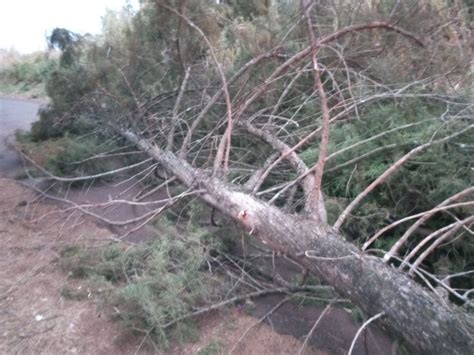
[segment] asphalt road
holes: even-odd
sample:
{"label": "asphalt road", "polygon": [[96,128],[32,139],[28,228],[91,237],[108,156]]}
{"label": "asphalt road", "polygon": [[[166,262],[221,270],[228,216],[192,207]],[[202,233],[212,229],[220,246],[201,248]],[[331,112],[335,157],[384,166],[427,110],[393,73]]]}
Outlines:
{"label": "asphalt road", "polygon": [[2,98],[0,96],[0,176],[7,177],[14,177],[18,170],[22,165],[21,161],[17,153],[8,147],[7,141],[13,138],[16,131],[19,130],[29,130],[32,122],[34,122],[37,118],[37,113],[41,103],[27,101],[18,99]]}

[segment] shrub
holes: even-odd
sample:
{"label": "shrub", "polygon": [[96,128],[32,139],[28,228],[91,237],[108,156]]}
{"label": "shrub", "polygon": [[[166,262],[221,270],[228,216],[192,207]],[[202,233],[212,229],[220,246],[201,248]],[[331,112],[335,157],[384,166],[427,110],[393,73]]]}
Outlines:
{"label": "shrub", "polygon": [[58,65],[58,60],[57,56],[46,53],[39,52],[27,55],[13,55],[1,65],[0,74],[1,82],[2,86],[11,86],[11,90],[14,93],[27,92],[34,92],[34,94],[44,96],[44,85],[49,79],[52,74],[56,69]]}
{"label": "shrub", "polygon": [[103,137],[95,136],[83,137],[85,138],[73,137],[66,137],[60,140],[62,148],[57,154],[49,159],[46,164],[46,168],[54,174],[60,176],[78,176],[93,175],[112,170],[128,161],[123,159],[119,162],[109,158],[105,159],[100,157],[100,155],[118,148],[114,141],[108,141]]}

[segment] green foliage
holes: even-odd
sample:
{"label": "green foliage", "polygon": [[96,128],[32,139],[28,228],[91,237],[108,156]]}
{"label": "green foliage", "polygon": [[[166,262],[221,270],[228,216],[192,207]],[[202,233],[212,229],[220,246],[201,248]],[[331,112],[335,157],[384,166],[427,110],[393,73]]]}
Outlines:
{"label": "green foliage", "polygon": [[[192,311],[195,306],[217,298],[220,291],[219,285],[207,271],[208,245],[201,243],[201,234],[195,233],[182,238],[164,234],[153,242],[128,248],[117,245],[95,249],[68,248],[63,251],[60,260],[60,265],[72,277],[96,280],[102,279],[114,285],[115,289],[107,294],[107,301],[118,310],[118,316],[125,325],[136,331],[147,333],[164,349],[168,345],[169,337],[182,341],[196,341],[198,333],[196,324],[191,321],[178,322],[175,326],[169,328],[166,324]],[[84,294],[70,288],[65,288],[62,292],[66,298],[82,298]]]}
{"label": "green foliage", "polygon": [[48,160],[45,167],[54,174],[58,176],[75,176],[94,175],[115,169],[126,163],[126,159],[119,161],[109,158],[101,158],[100,155],[119,148],[114,141],[108,140],[104,141],[104,137],[96,136],[89,136],[84,138],[72,137],[67,137],[61,141],[62,146],[62,150]]}
{"label": "green foliage", "polygon": [[[28,155],[31,159],[54,175],[71,177],[78,176],[94,175],[114,170],[130,164],[136,163],[137,155],[133,154],[128,155],[129,149],[121,146],[118,141],[109,137],[99,134],[90,135],[81,137],[65,135],[65,137],[37,142],[32,134],[25,134],[17,133],[16,138],[19,146],[24,153]],[[108,179],[108,176],[98,178],[99,181]]]}
{"label": "green foliage", "polygon": [[270,9],[270,2],[263,0],[252,0],[242,1],[234,0],[230,0],[226,2],[235,12],[237,16],[241,16],[248,19],[251,19],[258,16],[267,15]]}
{"label": "green foliage", "polygon": [[359,323],[363,323],[365,318],[364,313],[360,308],[356,307],[355,307],[350,310],[350,313],[354,321]]}
{"label": "green foliage", "polygon": [[[335,126],[331,133],[332,140],[330,150],[334,152],[376,135],[405,124],[416,124],[405,129],[398,130],[344,152],[328,162],[328,168],[325,177],[325,190],[331,201],[338,201],[334,208],[337,212],[344,203],[344,199],[348,201],[356,196],[398,159],[415,146],[446,135],[458,129],[461,123],[453,122],[448,124],[431,119],[439,114],[439,108],[422,101],[406,101],[403,105],[388,103],[368,110],[361,115],[360,119],[339,126]],[[473,139],[472,134],[466,134],[449,143],[435,146],[411,160],[406,164],[386,183],[377,189],[355,213],[346,226],[346,231],[354,237],[370,235],[393,219],[424,211],[465,188],[472,185],[472,161],[469,149],[460,148]],[[344,167],[343,163],[373,151],[378,152]],[[384,239],[382,243],[385,248],[396,235]],[[312,150],[308,150],[307,155],[313,156]],[[378,150],[385,147],[389,149]]]}
{"label": "green foliage", "polygon": [[[48,80],[46,89],[51,101],[47,109],[41,113],[39,122],[33,127],[33,136],[39,141],[68,134],[84,134],[99,122],[122,122],[131,118],[139,118],[158,111],[168,116],[176,97],[172,93],[179,87],[185,68],[192,66],[195,74],[200,77],[194,88],[190,86],[190,92],[197,95],[189,100],[201,100],[199,87],[219,79],[214,65],[206,64],[209,59],[209,47],[199,34],[166,7],[173,6],[180,10],[180,2],[145,1],[140,11],[133,15],[129,8],[119,12],[108,12],[104,21],[104,35],[95,42],[88,38],[73,38],[70,32],[64,29],[57,29],[54,43],[62,43],[58,47],[62,49],[61,65]],[[233,72],[242,61],[277,45],[271,34],[269,23],[279,23],[259,19],[244,21],[238,15],[228,11],[228,6],[217,6],[214,1],[187,2],[185,15],[202,30],[226,71]],[[219,117],[224,110],[223,105],[217,105],[200,128],[215,127],[215,117]],[[89,124],[77,127],[77,119]],[[149,102],[145,107],[137,103]],[[193,117],[194,111],[189,111],[189,116]],[[154,100],[159,101],[159,106],[155,105]],[[161,97],[165,92],[168,98]]]}
{"label": "green foliage", "polygon": [[1,74],[6,78],[16,83],[33,84],[38,84],[47,81],[52,72],[57,68],[57,61],[46,54],[39,53],[36,54],[25,56],[21,58],[16,62],[12,64],[9,68],[4,69]]}
{"label": "green foliage", "polygon": [[396,355],[410,355],[412,352],[407,349],[406,346],[402,343],[400,344],[398,340],[397,342]]}
{"label": "green foliage", "polygon": [[69,66],[73,63],[78,42],[80,42],[81,38],[82,37],[64,28],[55,28],[52,32],[48,39],[48,44],[50,48],[56,48],[62,51],[62,55],[60,61],[60,66]]}
{"label": "green foliage", "polygon": [[223,344],[219,341],[212,340],[211,342],[210,342],[203,348],[198,351],[198,355],[220,355],[225,353],[224,350],[225,350]]}
{"label": "green foliage", "polygon": [[44,84],[56,69],[58,65],[58,59],[53,55],[49,55],[45,53],[35,53],[33,54],[20,56],[20,55],[15,56],[7,62],[0,66],[0,87],[3,87],[5,91],[10,86],[9,92],[3,92],[6,93],[29,93],[35,96],[44,96]]}

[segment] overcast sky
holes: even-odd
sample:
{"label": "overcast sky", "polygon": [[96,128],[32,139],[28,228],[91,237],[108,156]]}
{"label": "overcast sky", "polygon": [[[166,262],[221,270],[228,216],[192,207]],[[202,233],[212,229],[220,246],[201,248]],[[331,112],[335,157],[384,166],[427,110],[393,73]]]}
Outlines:
{"label": "overcast sky", "polygon": [[[122,8],[127,0],[0,0],[0,48],[10,49],[14,48],[22,53],[28,53],[33,51],[45,49],[46,45],[45,35],[56,27],[66,28],[74,32],[95,34],[101,32],[101,17],[105,12],[106,8],[117,10]],[[136,6],[139,0],[131,0],[131,4]]]}

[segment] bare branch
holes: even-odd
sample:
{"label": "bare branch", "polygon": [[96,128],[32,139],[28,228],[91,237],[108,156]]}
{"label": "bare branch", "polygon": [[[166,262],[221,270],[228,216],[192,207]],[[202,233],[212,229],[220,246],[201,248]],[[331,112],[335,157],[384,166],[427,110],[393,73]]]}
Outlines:
{"label": "bare branch", "polygon": [[257,191],[263,182],[265,178],[263,174],[268,167],[279,157],[280,153],[276,152],[266,159],[261,168],[255,171],[251,177],[249,179],[245,185],[245,189],[251,191],[254,193]]}
{"label": "bare branch", "polygon": [[[387,231],[392,229],[399,225],[408,221],[422,217],[422,218],[428,215],[432,216],[432,214],[450,209],[474,205],[474,201],[466,202],[448,205],[438,206],[430,210],[413,215],[406,217],[396,221],[391,224],[384,227],[374,234],[368,241],[363,244],[362,250],[365,250],[373,243],[383,234]],[[384,259],[387,260],[389,259],[388,254],[391,258],[396,254],[391,250],[385,255]],[[397,244],[404,237],[402,237],[395,243]],[[397,245],[397,252],[399,248]]]}
{"label": "bare branch", "polygon": [[321,44],[326,44],[334,41],[348,34],[367,30],[376,29],[383,29],[389,31],[395,32],[400,34],[415,42],[418,46],[424,47],[425,45],[423,41],[413,34],[397,26],[391,24],[387,22],[379,21],[369,23],[365,24],[348,26],[322,38],[320,41]]}
{"label": "bare branch", "polygon": [[[237,123],[242,127],[248,132],[254,136],[259,138],[263,140],[267,143],[274,149],[281,153],[279,161],[283,158],[289,161],[298,173],[302,174],[306,172],[308,168],[302,159],[295,153],[295,149],[292,148],[272,134],[266,130],[257,128],[249,122],[246,121]],[[262,174],[264,176],[263,179],[268,175],[270,168],[275,165],[274,161],[271,166]]]}
{"label": "bare branch", "polygon": [[[440,204],[431,210],[424,213],[422,217],[415,223],[401,236],[384,257],[385,262],[386,261],[390,260],[391,255],[397,254],[402,245],[406,243],[406,242],[415,231],[430,218],[438,212],[440,208],[447,207],[453,202],[471,194],[474,193],[474,187],[470,187],[456,194],[445,200]],[[466,203],[466,205],[474,204],[474,201]],[[462,204],[456,204],[459,205],[464,205]]]}
{"label": "bare branch", "polygon": [[218,72],[222,82],[222,86],[226,103],[227,123],[227,129],[217,151],[214,166],[214,172],[217,172],[223,162],[224,175],[227,175],[230,150],[233,124],[232,109],[232,105],[225,74],[218,60],[213,47],[211,43],[203,31],[193,22],[190,19],[171,7],[160,2],[161,1],[156,1],[157,5],[165,8],[181,18],[202,37],[209,49],[211,57],[215,63]]}
{"label": "bare branch", "polygon": [[348,355],[352,355],[352,353],[354,349],[358,338],[362,332],[369,324],[378,319],[382,317],[384,314],[385,313],[381,312],[370,318],[365,322],[364,322],[355,335],[350,347],[349,352],[348,350]]}
{"label": "bare branch", "polygon": [[321,188],[322,181],[326,159],[328,153],[330,122],[330,111],[327,96],[321,78],[321,68],[317,57],[320,45],[316,38],[313,28],[310,12],[312,1],[308,4],[305,4],[305,0],[301,0],[301,5],[304,10],[307,23],[307,29],[309,36],[313,69],[314,85],[314,91],[318,92],[322,113],[322,126],[321,141],[319,147],[319,154],[314,173],[314,180],[310,192],[306,197],[305,209],[309,217],[319,222],[326,223],[326,213]]}
{"label": "bare branch", "polygon": [[260,318],[259,317],[258,321],[253,324],[246,329],[241,336],[229,351],[229,355],[231,355],[240,343],[250,331],[252,329],[256,326],[263,322],[264,320],[272,314],[285,303],[295,297],[293,296],[288,296],[278,303],[265,314]]}
{"label": "bare branch", "polygon": [[[361,145],[365,144],[382,137],[400,130],[411,128],[415,126],[436,120],[438,118],[434,118],[425,120],[408,124],[397,127],[380,133],[363,140],[361,140],[353,144],[331,154],[327,157],[327,161],[347,151],[352,150],[357,147]],[[325,171],[328,172],[329,170]]]}
{"label": "bare branch", "polygon": [[328,304],[324,309],[320,316],[317,319],[313,325],[310,331],[305,338],[305,339],[298,353],[298,355],[302,355],[307,344],[309,340],[314,332],[316,328],[327,313],[330,311],[332,304]]}
{"label": "bare branch", "polygon": [[336,166],[334,166],[326,170],[326,173],[332,172],[332,173],[339,170],[352,165],[358,162],[383,151],[392,149],[400,146],[403,144],[399,144],[396,143],[383,146],[378,147],[370,151],[363,154],[347,161]]}
{"label": "bare branch", "polygon": [[19,147],[15,145],[15,149],[29,162],[32,164],[49,178],[53,179],[57,181],[66,182],[74,182],[90,180],[100,178],[117,174],[140,166],[150,162],[154,159],[148,158],[137,163],[120,168],[112,170],[106,172],[93,175],[84,176],[71,178],[60,177],[53,174],[42,167],[27,155],[21,151]]}
{"label": "bare branch", "polygon": [[[192,136],[194,132],[203,119],[206,117],[210,110],[215,104],[220,97],[224,93],[224,89],[222,86],[213,96],[199,114],[193,122],[190,127],[183,141],[179,156],[180,158],[184,158],[189,148],[191,142]],[[246,72],[253,67],[257,65],[264,60],[275,56],[279,48],[273,50],[262,54],[254,58],[241,67],[232,77],[228,82],[229,86],[237,80]]]}
{"label": "bare branch", "polygon": [[[445,227],[437,231],[432,233],[421,241],[410,253],[405,259],[407,261],[414,257],[421,248],[427,243],[433,239],[437,237],[436,241],[421,254],[412,265],[410,268],[410,274],[412,274],[414,269],[418,267],[429,254],[440,244],[445,240],[452,236],[463,226],[474,222],[474,215],[464,219],[456,222]],[[400,267],[404,267],[403,263]],[[439,237],[437,236],[443,234]]]}
{"label": "bare branch", "polygon": [[[264,130],[257,128],[247,121],[243,122],[239,122],[238,124],[246,129],[251,134],[262,139],[273,147],[273,148],[281,153],[280,157],[272,162],[264,171],[260,173],[260,183],[254,187],[253,193],[256,193],[256,191],[260,185],[266,178],[274,166],[283,158],[289,161],[290,163],[300,175],[304,175],[306,176],[302,185],[306,195],[309,195],[314,185],[314,177],[312,174],[308,174],[309,169],[301,158],[295,152],[295,147],[291,148],[286,144],[270,133]],[[324,207],[320,212],[319,215],[321,223],[325,223],[327,218]],[[322,195],[318,197],[322,200]]]}
{"label": "bare branch", "polygon": [[178,119],[178,112],[183,96],[189,76],[190,75],[191,67],[188,67],[185,72],[185,73],[180,89],[179,93],[172,111],[171,123],[171,127],[168,136],[166,149],[168,150],[172,150],[174,141],[175,131],[176,126]]}
{"label": "bare branch", "polygon": [[164,325],[165,328],[172,326],[181,321],[190,318],[216,310],[235,303],[239,301],[249,299],[261,297],[269,294],[288,293],[292,293],[310,290],[313,291],[315,290],[311,287],[310,289],[303,287],[286,287],[266,289],[260,290],[242,295],[236,296],[218,303],[212,305],[182,316],[172,320]]}

